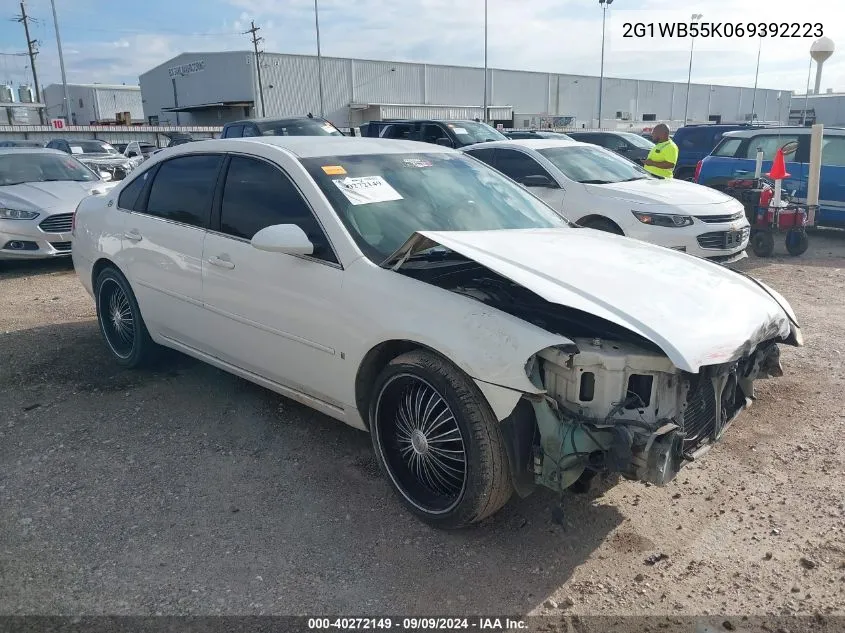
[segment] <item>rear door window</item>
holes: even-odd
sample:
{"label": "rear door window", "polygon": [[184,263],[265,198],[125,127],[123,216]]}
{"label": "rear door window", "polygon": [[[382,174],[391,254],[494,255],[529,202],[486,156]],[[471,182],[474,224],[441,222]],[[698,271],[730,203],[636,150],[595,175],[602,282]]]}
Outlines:
{"label": "rear door window", "polygon": [[845,137],[831,137],[823,139],[822,152],[822,165],[831,166],[845,166]]}
{"label": "rear door window", "polygon": [[164,162],[158,170],[152,184],[146,210],[146,214],[197,227],[206,228],[209,223],[213,194],[222,160],[222,155],[204,154],[177,157]]}
{"label": "rear door window", "polygon": [[499,148],[496,153],[495,164],[496,168],[513,180],[519,182],[527,176],[538,175],[543,175],[553,180],[546,170],[535,160],[529,156],[519,151]]}
{"label": "rear door window", "polygon": [[491,148],[484,148],[478,149],[467,150],[466,153],[476,158],[489,165],[494,166],[494,161],[495,149]]}
{"label": "rear door window", "polygon": [[233,138],[242,137],[244,128],[243,125],[234,125],[226,128],[226,133],[225,138]]}

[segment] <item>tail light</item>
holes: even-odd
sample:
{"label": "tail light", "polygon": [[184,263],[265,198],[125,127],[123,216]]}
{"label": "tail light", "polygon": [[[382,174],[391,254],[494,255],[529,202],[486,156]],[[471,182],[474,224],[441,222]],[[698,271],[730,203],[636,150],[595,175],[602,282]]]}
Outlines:
{"label": "tail light", "polygon": [[693,177],[694,182],[698,183],[699,179],[699,177],[703,162],[703,160],[699,160],[697,163],[694,174],[694,179]]}

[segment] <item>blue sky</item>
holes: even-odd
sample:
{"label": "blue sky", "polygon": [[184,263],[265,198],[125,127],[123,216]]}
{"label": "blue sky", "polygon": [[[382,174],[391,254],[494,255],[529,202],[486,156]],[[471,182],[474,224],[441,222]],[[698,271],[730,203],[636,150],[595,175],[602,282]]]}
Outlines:
{"label": "blue sky", "polygon": [[[184,51],[247,50],[252,44],[243,33],[252,18],[262,28],[266,51],[315,53],[313,0],[148,0],[120,3],[109,0],[56,0],[69,81],[137,84],[139,74]],[[319,0],[323,55],[481,66],[483,62],[483,0]],[[489,65],[493,67],[592,74],[598,74],[601,42],[601,9],[595,0],[489,0]],[[678,14],[676,0],[615,0],[609,15],[605,74],[609,76],[686,81],[689,57],[683,50],[619,50],[622,20],[629,19],[632,10],[650,10],[640,15],[645,19]],[[758,85],[768,88],[803,90],[807,79],[809,40],[765,41]],[[701,50],[694,58],[693,81],[752,86],[754,79],[758,41],[749,39],[733,50]],[[17,0],[0,0],[0,80],[18,83],[29,79],[29,58],[9,55],[26,51],[22,25],[9,20],[18,12]],[[29,14],[35,19],[31,34],[42,42],[37,65],[42,86],[60,81],[50,0],[26,0]],[[828,0],[803,0],[799,18],[793,1],[767,0],[767,19],[807,20],[809,15],[824,22],[825,33],[845,46],[845,27]],[[696,10],[711,19],[737,19],[736,4],[730,0],[702,0],[684,4],[683,15]],[[845,91],[845,52],[841,64],[836,55],[825,66],[823,86]]]}

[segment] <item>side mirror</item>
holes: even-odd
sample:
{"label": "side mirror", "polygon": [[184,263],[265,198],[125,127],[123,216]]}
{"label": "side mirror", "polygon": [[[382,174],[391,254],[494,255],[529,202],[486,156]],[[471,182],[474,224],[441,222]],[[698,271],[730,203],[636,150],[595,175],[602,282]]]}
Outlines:
{"label": "side mirror", "polygon": [[109,172],[103,171],[99,171],[99,175],[102,181],[108,182],[112,180],[112,176]]}
{"label": "side mirror", "polygon": [[436,140],[436,144],[442,146],[453,148],[454,146],[453,142],[448,138],[446,137],[441,137]]}
{"label": "side mirror", "polygon": [[527,187],[554,188],[560,188],[557,184],[548,177],[544,175],[530,175],[522,178],[521,180],[521,184]]}
{"label": "side mirror", "polygon": [[282,253],[293,255],[313,255],[314,247],[303,230],[299,226],[292,224],[281,224],[267,227],[257,232],[253,237],[251,241],[252,246],[258,250],[269,252]]}

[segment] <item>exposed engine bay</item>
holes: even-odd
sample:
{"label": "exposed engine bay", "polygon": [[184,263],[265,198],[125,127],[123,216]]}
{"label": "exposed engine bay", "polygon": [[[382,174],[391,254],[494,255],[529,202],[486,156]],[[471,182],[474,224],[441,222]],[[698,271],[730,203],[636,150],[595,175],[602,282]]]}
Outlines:
{"label": "exposed engine bay", "polygon": [[545,349],[527,361],[526,374],[544,394],[525,394],[523,403],[504,424],[511,444],[511,462],[517,492],[524,496],[537,484],[559,491],[598,472],[617,472],[630,479],[662,485],[672,480],[684,464],[703,455],[754,397],[753,383],[756,379],[782,375],[776,340],[766,340],[751,346],[734,362],[704,366],[695,374],[679,370],[657,345],[630,330],[591,314],[547,301],[533,292],[471,260],[447,250],[440,259],[408,260],[402,265],[402,273],[462,295],[468,296],[573,341],[575,345]]}

